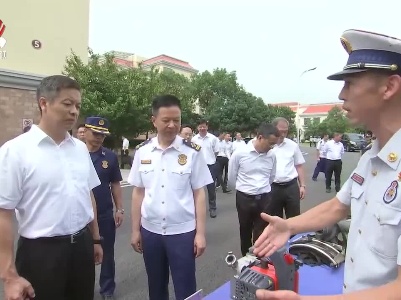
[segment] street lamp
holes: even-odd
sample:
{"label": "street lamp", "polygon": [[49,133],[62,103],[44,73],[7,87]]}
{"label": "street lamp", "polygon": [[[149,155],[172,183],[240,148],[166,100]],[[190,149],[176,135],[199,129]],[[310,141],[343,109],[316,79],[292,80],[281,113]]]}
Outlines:
{"label": "street lamp", "polygon": [[[297,129],[297,140],[299,144],[300,142],[301,131],[300,118],[300,103],[298,100],[297,107],[296,125]],[[311,68],[303,71],[300,75],[299,80],[301,80],[302,76],[307,73],[313,71],[317,69],[317,65],[316,67]]]}

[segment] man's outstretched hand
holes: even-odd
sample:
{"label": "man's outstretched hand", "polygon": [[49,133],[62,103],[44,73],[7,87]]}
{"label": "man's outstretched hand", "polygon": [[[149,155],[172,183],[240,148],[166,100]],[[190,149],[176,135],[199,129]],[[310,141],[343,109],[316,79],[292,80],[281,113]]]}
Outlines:
{"label": "man's outstretched hand", "polygon": [[[263,232],[257,240],[254,245],[254,249],[253,253],[259,257],[266,257],[270,256],[279,249],[283,247],[288,241],[291,235],[290,229],[286,220],[276,216],[271,216],[262,212],[261,218],[270,224],[265,228]],[[271,299],[276,299],[275,297]]]}

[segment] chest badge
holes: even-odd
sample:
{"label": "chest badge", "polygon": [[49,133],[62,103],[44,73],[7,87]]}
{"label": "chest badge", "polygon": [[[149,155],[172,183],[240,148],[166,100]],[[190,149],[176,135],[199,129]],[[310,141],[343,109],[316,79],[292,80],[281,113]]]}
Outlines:
{"label": "chest badge", "polygon": [[364,181],[364,178],[360,175],[356,173],[353,173],[352,177],[350,178],[354,181],[360,185],[362,185]]}
{"label": "chest badge", "polygon": [[178,163],[181,165],[185,165],[187,162],[187,156],[184,154],[180,154],[178,157]]}
{"label": "chest badge", "polygon": [[388,156],[387,158],[389,162],[394,162],[396,161],[398,157],[396,153],[392,152],[388,155]]}
{"label": "chest badge", "polygon": [[141,164],[151,164],[151,160],[141,160]]}
{"label": "chest badge", "polygon": [[104,160],[102,162],[102,168],[107,169],[108,167],[108,161]]}
{"label": "chest badge", "polygon": [[387,188],[383,197],[383,201],[387,204],[388,204],[394,201],[397,196],[398,190],[398,185],[399,185],[397,180],[393,180],[395,181],[392,181],[389,187]]}

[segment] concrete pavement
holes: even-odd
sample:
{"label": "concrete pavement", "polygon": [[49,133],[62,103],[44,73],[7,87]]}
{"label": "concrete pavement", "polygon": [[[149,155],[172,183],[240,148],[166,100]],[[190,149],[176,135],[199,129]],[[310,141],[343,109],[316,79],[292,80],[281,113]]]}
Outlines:
{"label": "concrete pavement", "polygon": [[[230,279],[234,275],[231,269],[225,265],[224,259],[228,251],[233,251],[236,255],[240,255],[238,222],[235,204],[235,198],[234,193],[224,194],[219,190],[217,195],[218,215],[216,219],[207,218],[206,227],[207,248],[203,256],[198,259],[197,264],[197,276],[198,288],[202,288],[206,295]],[[117,233],[115,250],[116,262],[116,279],[117,287],[115,295],[117,299],[126,300],[139,299],[143,300],[148,299],[147,294],[147,280],[142,257],[133,251],[130,245],[130,202],[132,186],[124,186],[123,191],[124,205],[127,211],[123,225],[118,229]],[[306,199],[302,201],[302,211],[309,209],[326,200],[334,196],[336,193],[327,194],[325,190],[323,174],[320,174],[316,183],[310,179],[316,163],[314,148],[302,147],[303,152],[308,153],[305,157],[306,161],[307,187],[307,194]],[[346,180],[356,165],[360,155],[359,153],[345,153],[343,161],[343,180]],[[95,299],[100,300],[101,298],[98,294],[99,287],[96,283],[96,294]],[[124,180],[128,176],[129,170],[122,170]],[[174,299],[172,287],[170,283],[171,296],[170,299]],[[99,277],[100,267],[97,267],[97,275]]]}

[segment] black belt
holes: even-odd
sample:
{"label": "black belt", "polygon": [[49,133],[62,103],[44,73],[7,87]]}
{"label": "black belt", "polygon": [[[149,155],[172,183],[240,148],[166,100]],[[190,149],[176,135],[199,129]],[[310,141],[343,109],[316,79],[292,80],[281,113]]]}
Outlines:
{"label": "black belt", "polygon": [[73,244],[75,244],[80,237],[89,230],[88,226],[85,226],[84,228],[72,234],[66,235],[57,236],[49,237],[40,237],[35,239],[31,239],[27,238],[21,236],[22,239],[28,240],[47,241],[54,241],[67,242]]}
{"label": "black belt", "polygon": [[287,182],[276,182],[272,183],[272,185],[284,187],[284,186],[288,186],[295,183],[295,181],[296,183],[298,179],[297,177]]}
{"label": "black belt", "polygon": [[270,193],[264,193],[255,195],[251,195],[240,191],[238,189],[237,191],[238,193],[248,198],[253,198],[251,199],[259,200],[263,198],[269,194]]}

